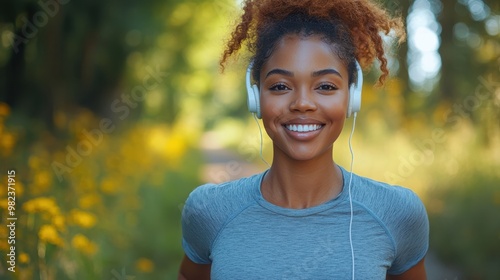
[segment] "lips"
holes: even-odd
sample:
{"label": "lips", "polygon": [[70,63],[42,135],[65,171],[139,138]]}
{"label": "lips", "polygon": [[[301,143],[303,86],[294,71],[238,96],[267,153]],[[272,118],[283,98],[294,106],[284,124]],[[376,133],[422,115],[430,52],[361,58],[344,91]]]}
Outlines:
{"label": "lips", "polygon": [[284,128],[287,135],[293,139],[300,141],[308,141],[314,139],[318,135],[319,135],[323,128],[324,128],[325,124],[317,120],[308,118],[296,118],[283,123],[282,125]]}

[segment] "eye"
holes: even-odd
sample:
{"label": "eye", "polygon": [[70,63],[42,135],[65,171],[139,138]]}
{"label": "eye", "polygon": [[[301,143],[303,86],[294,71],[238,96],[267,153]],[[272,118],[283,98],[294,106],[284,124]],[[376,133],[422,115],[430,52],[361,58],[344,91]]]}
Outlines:
{"label": "eye", "polygon": [[317,86],[317,90],[328,91],[333,91],[338,89],[339,88],[334,85],[329,83],[325,83],[321,84],[318,88]]}
{"label": "eye", "polygon": [[275,84],[269,88],[271,89],[269,90],[276,91],[284,91],[289,90],[291,89],[286,86],[286,85],[282,83],[277,83],[279,84]]}

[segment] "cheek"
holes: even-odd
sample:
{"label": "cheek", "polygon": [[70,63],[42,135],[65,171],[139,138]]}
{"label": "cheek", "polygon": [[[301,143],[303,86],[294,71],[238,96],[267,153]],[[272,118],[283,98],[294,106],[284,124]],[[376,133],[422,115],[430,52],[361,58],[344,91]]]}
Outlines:
{"label": "cheek", "polygon": [[274,140],[275,135],[280,124],[280,120],[285,113],[284,111],[285,109],[283,100],[281,100],[278,98],[262,98],[261,96],[261,101],[260,105],[262,120],[265,130],[270,138]]}
{"label": "cheek", "polygon": [[280,115],[275,106],[274,106],[270,104],[261,103],[261,110],[262,122],[265,130],[272,140],[275,133],[277,123],[275,121],[278,116]]}
{"label": "cheek", "polygon": [[347,108],[346,106],[338,106],[338,108],[335,108],[331,114],[331,118],[333,122],[334,126],[334,142],[338,138],[341,133],[343,129],[346,118]]}
{"label": "cheek", "polygon": [[267,119],[268,120],[272,120],[283,114],[282,110],[283,111],[286,105],[286,100],[283,99],[285,98],[278,98],[271,96],[262,96],[261,94],[260,103],[260,107],[262,118],[263,120]]}
{"label": "cheek", "polygon": [[327,114],[332,120],[339,121],[346,118],[347,110],[347,98],[343,96],[339,96],[335,98],[325,98],[317,103],[321,106],[321,110]]}

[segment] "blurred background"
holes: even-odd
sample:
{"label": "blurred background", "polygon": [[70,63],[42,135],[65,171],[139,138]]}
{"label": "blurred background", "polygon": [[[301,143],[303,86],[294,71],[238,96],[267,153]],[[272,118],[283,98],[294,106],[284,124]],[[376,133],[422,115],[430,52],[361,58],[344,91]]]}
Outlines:
{"label": "blurred background", "polygon": [[[249,55],[243,51],[221,74],[218,59],[241,10],[239,2],[232,0],[103,1],[49,0],[2,1],[0,16],[0,212],[3,225],[0,229],[0,279],[175,279],[182,254],[180,220],[183,203],[192,189],[206,182],[218,183],[263,171],[268,167],[260,159],[259,128],[246,109],[244,74]],[[384,87],[373,87],[378,73],[376,67],[366,74],[363,92],[363,103],[353,141],[355,156],[354,171],[361,175],[410,188],[419,194],[426,205],[431,222],[430,279],[500,279],[500,2],[495,0],[403,0],[385,3],[388,9],[405,17],[409,40],[398,49],[387,47],[392,75]],[[7,270],[8,236],[7,170],[15,170],[16,263],[15,274]],[[346,167],[350,164],[347,143],[347,132],[336,143],[335,161]],[[272,158],[270,141],[264,136],[263,155],[269,162]],[[350,128],[353,120],[348,120],[345,128]]]}

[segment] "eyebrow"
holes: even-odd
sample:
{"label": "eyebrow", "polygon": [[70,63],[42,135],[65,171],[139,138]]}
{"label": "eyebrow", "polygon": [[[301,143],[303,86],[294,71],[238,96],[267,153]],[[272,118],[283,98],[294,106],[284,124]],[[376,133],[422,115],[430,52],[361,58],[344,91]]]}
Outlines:
{"label": "eyebrow", "polygon": [[280,74],[286,76],[292,77],[295,75],[291,72],[283,69],[274,69],[270,71],[266,74],[266,78],[270,76],[271,75],[276,74]]}
{"label": "eyebrow", "polygon": [[315,77],[316,77],[329,74],[333,74],[339,76],[341,79],[342,77],[341,75],[337,70],[333,69],[325,69],[321,70],[313,72],[312,76]]}
{"label": "eyebrow", "polygon": [[[337,70],[333,69],[328,68],[330,69],[325,69],[313,72],[312,75],[312,77],[316,77],[329,74],[333,74],[339,76],[341,79],[342,77],[341,75]],[[292,77],[294,76],[293,72],[288,71],[283,69],[281,69],[277,68],[279,69],[274,69],[270,71],[266,74],[266,78],[270,76],[270,75],[279,74],[290,77]]]}

